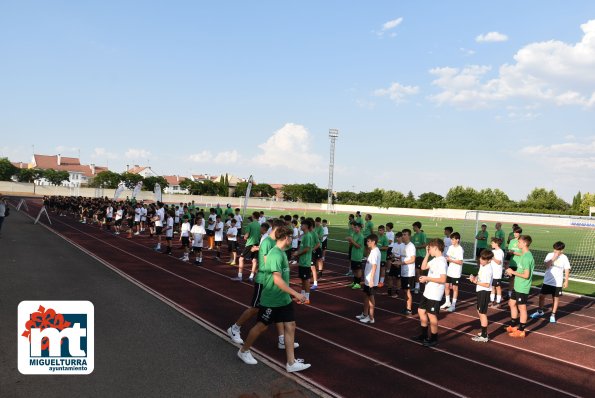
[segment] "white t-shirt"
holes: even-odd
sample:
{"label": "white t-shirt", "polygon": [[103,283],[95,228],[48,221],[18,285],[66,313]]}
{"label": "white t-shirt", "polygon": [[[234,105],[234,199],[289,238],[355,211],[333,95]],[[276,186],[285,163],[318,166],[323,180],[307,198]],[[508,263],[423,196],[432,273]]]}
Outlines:
{"label": "white t-shirt", "polygon": [[112,218],[113,216],[113,208],[112,206],[108,206],[106,210],[106,218]]}
{"label": "white t-shirt", "polygon": [[387,231],[389,232],[386,232],[387,239],[389,240],[389,248],[393,248],[395,245],[394,239],[395,235],[396,234],[392,231]]}
{"label": "white t-shirt", "polygon": [[179,207],[177,210],[176,208],[174,215],[175,213],[175,217],[174,219],[175,223],[179,223],[179,219],[180,213],[181,213]]}
{"label": "white t-shirt", "polygon": [[[407,245],[403,244],[404,246],[401,252],[401,260],[403,261],[412,259],[411,257],[415,258],[416,250],[415,245],[410,241]],[[415,277],[415,264],[414,262],[410,264],[402,264],[401,269],[401,277]]]}
{"label": "white t-shirt", "polygon": [[155,226],[158,227],[163,227],[163,222],[161,218],[158,218],[155,222]]}
{"label": "white t-shirt", "polygon": [[238,231],[236,227],[231,226],[231,227],[228,228],[227,233],[227,237],[229,241],[237,241],[237,235]]}
{"label": "white t-shirt", "polygon": [[489,287],[485,287],[478,285],[476,285],[476,292],[483,291],[491,291],[492,287],[493,270],[491,266],[489,264],[484,266],[480,266],[479,271],[477,276],[478,280],[478,282],[483,283],[489,283]]}
{"label": "white t-shirt", "polygon": [[[428,262],[429,268],[428,273],[428,277],[433,278],[440,278],[441,275],[445,275],[447,267],[447,262],[445,258],[441,256],[435,258]],[[430,300],[441,301],[445,290],[445,285],[440,283],[432,282],[427,282],[424,292],[424,297]]]}
{"label": "white t-shirt", "polygon": [[216,219],[216,214],[212,214],[208,216],[207,229],[212,231],[213,230],[215,229]]}
{"label": "white t-shirt", "polygon": [[395,258],[395,259],[400,260],[404,254],[405,246],[405,245],[402,241],[401,243],[395,242],[393,248],[392,253]]}
{"label": "white t-shirt", "polygon": [[190,231],[190,232],[193,236],[193,242],[192,246],[194,247],[198,247],[202,248],[203,246],[203,235],[207,233],[202,225],[197,225],[195,224]]}
{"label": "white t-shirt", "polygon": [[184,222],[183,224],[182,222],[180,236],[183,237],[189,237],[189,234],[191,227],[189,222]]}
{"label": "white t-shirt", "polygon": [[[565,254],[561,254],[554,262],[551,267],[547,268],[544,277],[543,283],[552,286],[561,287],[563,286],[565,270],[571,268],[568,258]],[[545,262],[549,261],[553,258],[554,254],[553,252],[547,255],[544,261]]]}
{"label": "white t-shirt", "polygon": [[141,218],[141,214],[142,212],[141,208],[136,207],[134,211],[135,211],[134,221],[136,222],[140,222]]}
{"label": "white t-shirt", "polygon": [[236,223],[236,228],[238,228],[238,230],[241,230],[242,226],[243,219],[241,215],[237,214],[233,217],[235,218],[237,222]]}
{"label": "white t-shirt", "polygon": [[324,226],[322,227],[323,229],[323,233],[322,242],[326,241],[328,237],[329,232],[328,227]]}
{"label": "white t-shirt", "polygon": [[165,210],[164,208],[160,208],[156,211],[156,215],[158,215],[161,222],[163,222],[165,217]]}
{"label": "white t-shirt", "polygon": [[142,221],[146,221],[147,211],[147,209],[143,207],[141,207],[141,219]]}
{"label": "white t-shirt", "polygon": [[[499,248],[491,250],[494,256],[494,257],[490,264],[491,264],[492,272],[493,276],[492,274],[493,279],[502,279],[503,267],[503,263],[504,255],[503,251]],[[501,264],[496,264],[493,260],[499,260]]]}
{"label": "white t-shirt", "polygon": [[215,241],[222,241],[223,239],[223,229],[224,225],[222,221],[219,221],[219,222],[215,224],[215,233],[214,237]]}
{"label": "white t-shirt", "polygon": [[[374,287],[378,285],[380,272],[380,267],[381,255],[380,251],[378,247],[371,250],[368,256],[364,272],[364,281],[366,286]],[[376,265],[375,271],[372,275],[372,264]],[[369,284],[371,280],[372,284]]]}
{"label": "white t-shirt", "polygon": [[121,220],[123,216],[123,210],[121,209],[117,210],[116,213],[115,220]]}
{"label": "white t-shirt", "polygon": [[292,249],[297,249],[298,246],[299,230],[297,227],[293,227],[292,242]]}
{"label": "white t-shirt", "polygon": [[166,237],[173,237],[173,231],[174,219],[173,217],[169,217],[166,222],[167,228],[166,233]]}
{"label": "white t-shirt", "polygon": [[266,222],[266,217],[264,216],[260,216],[262,217],[259,217],[258,221],[260,225],[261,225]]}
{"label": "white t-shirt", "polygon": [[449,248],[452,244],[451,238],[447,236],[446,235],[443,239],[445,247],[443,253],[445,257],[447,253]]}
{"label": "white t-shirt", "polygon": [[[447,257],[449,257],[455,260],[464,260],[464,251],[461,245],[455,246],[451,245],[447,253]],[[447,276],[454,278],[460,278],[462,273],[462,265],[456,264],[453,262],[449,262],[448,267]]]}

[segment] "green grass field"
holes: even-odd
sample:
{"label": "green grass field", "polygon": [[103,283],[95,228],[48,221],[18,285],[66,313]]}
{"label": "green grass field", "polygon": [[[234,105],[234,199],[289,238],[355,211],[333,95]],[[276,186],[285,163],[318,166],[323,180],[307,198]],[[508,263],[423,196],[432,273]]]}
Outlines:
{"label": "green grass field", "polygon": [[[569,256],[572,268],[571,275],[595,281],[595,230],[593,229],[531,225],[521,225],[524,234],[531,235],[533,242],[531,249],[536,261],[536,270],[543,272],[543,261],[547,253],[551,252],[553,243],[557,241],[563,241],[566,245],[565,253]],[[475,229],[475,222],[470,220],[441,219],[437,220],[429,218],[395,215],[372,214],[375,231],[379,225],[384,225],[388,222],[394,223],[394,232],[407,228],[411,229],[412,222],[420,221],[428,239],[435,238],[443,238],[444,227],[449,226],[461,234],[461,239],[466,258],[472,258]],[[320,217],[329,221],[329,250],[346,253],[348,248],[345,238],[348,233],[347,221],[349,215],[345,213],[329,214],[322,212],[295,212],[271,209],[273,210],[264,210],[266,216],[276,216],[288,214],[297,214],[308,217]],[[568,292],[595,297],[595,283],[586,283],[571,281],[569,285]],[[503,223],[503,228],[506,237],[512,229],[512,223]],[[494,222],[487,222],[490,238],[494,236]],[[542,282],[542,276],[534,275],[533,284],[539,286]],[[467,265],[464,270],[468,273],[475,271],[473,265]]]}

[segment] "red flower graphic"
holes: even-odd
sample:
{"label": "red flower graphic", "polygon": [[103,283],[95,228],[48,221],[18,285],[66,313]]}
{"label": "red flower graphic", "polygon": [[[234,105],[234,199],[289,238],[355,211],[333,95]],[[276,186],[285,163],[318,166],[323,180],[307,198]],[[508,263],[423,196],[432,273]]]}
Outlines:
{"label": "red flower graphic", "polygon": [[[36,328],[43,330],[50,327],[55,328],[61,331],[63,329],[71,326],[70,322],[64,320],[64,316],[62,314],[58,314],[52,309],[46,309],[42,306],[39,306],[38,311],[31,314],[30,319],[25,325],[26,329],[22,334],[22,336],[27,337],[31,342],[31,329]],[[45,337],[42,340],[42,350],[49,348],[49,339]]]}

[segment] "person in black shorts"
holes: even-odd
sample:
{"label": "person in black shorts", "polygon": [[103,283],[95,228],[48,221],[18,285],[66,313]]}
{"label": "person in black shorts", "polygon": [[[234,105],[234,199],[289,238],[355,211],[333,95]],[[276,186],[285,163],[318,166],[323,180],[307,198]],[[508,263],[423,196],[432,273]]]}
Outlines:
{"label": "person in black shorts", "polygon": [[387,283],[388,287],[387,294],[389,297],[393,297],[393,290],[394,292],[394,296],[398,296],[398,293],[400,289],[401,281],[401,267],[400,263],[401,257],[402,232],[398,231],[395,235],[395,240],[393,249],[390,254],[389,261],[390,267],[388,273],[388,278]]}
{"label": "person in black shorts", "polygon": [[477,303],[477,309],[480,320],[481,328],[481,333],[472,337],[472,340],[478,342],[487,342],[489,341],[487,329],[488,327],[488,320],[487,313],[490,302],[490,294],[491,294],[493,271],[491,266],[491,262],[494,256],[492,251],[484,249],[479,255],[480,267],[477,276],[471,275],[468,277],[470,282],[476,285]]}

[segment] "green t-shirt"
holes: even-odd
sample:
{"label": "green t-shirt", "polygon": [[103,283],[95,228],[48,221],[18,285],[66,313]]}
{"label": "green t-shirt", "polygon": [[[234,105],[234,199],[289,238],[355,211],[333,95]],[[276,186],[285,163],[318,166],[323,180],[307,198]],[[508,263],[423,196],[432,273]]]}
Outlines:
{"label": "green t-shirt", "polygon": [[260,229],[260,225],[257,221],[253,221],[249,224],[248,224],[246,232],[250,235],[249,236],[246,243],[246,246],[254,245],[258,244],[261,236]]}
{"label": "green t-shirt", "polygon": [[363,221],[361,217],[356,217],[355,220],[355,222],[361,224],[363,227]]}
{"label": "green t-shirt", "polygon": [[[485,232],[480,230],[477,234],[476,236],[477,242],[477,248],[479,249],[483,249],[487,248],[487,244],[489,236],[488,232],[486,230]],[[486,238],[483,240],[478,238]]]}
{"label": "green t-shirt", "polygon": [[300,255],[298,261],[298,265],[302,267],[311,267],[312,251],[314,244],[312,240],[312,237],[310,233],[305,233],[302,238],[299,251],[305,250],[303,249],[308,248],[306,252]]}
{"label": "green t-shirt", "polygon": [[512,251],[515,253],[511,259],[509,265],[513,267],[513,268],[518,265],[518,264],[519,259],[521,255],[516,253],[521,253],[521,251],[518,247],[518,239],[512,239],[509,244],[508,247],[508,251]]}
{"label": "green t-shirt", "polygon": [[321,243],[321,239],[319,237],[316,230],[310,232],[312,244],[312,249]]}
{"label": "green t-shirt", "polygon": [[229,215],[233,216],[234,214],[234,210],[231,208],[226,208],[224,212],[225,216],[228,217]]}
{"label": "green t-shirt", "polygon": [[[420,233],[416,233],[412,236],[411,241],[416,247],[416,253],[416,257],[425,257],[426,253],[426,249],[425,247],[427,243],[427,239],[426,234],[422,231],[418,232]],[[419,249],[417,247],[423,245],[423,248]]]}
{"label": "green t-shirt", "polygon": [[321,242],[324,234],[324,230],[322,226],[321,225],[314,227],[314,231],[318,238],[319,242]]}
{"label": "green t-shirt", "polygon": [[361,232],[359,233],[354,233],[352,236],[353,241],[358,244],[361,248],[357,248],[355,245],[352,247],[351,254],[351,260],[360,262],[363,258],[364,250],[364,238]]}
{"label": "green t-shirt", "polygon": [[255,277],[255,282],[262,284],[263,282],[263,273],[261,272],[265,267],[265,261],[264,257],[267,256],[271,249],[276,246],[276,242],[268,235],[262,242],[259,247],[258,258],[258,271]]}
{"label": "green t-shirt", "polygon": [[496,238],[500,238],[502,241],[501,246],[500,246],[503,251],[505,250],[506,246],[505,234],[503,230],[499,229],[501,230],[496,230],[495,235]]}
{"label": "green t-shirt", "polygon": [[286,254],[275,245],[268,253],[264,272],[263,273],[263,287],[260,300],[261,306],[273,308],[286,306],[291,303],[291,296],[287,293],[282,291],[275,285],[274,280],[273,273],[277,272],[281,274],[283,280],[289,287],[289,279],[290,275],[289,266]]}
{"label": "green t-shirt", "polygon": [[390,245],[389,244],[389,240],[386,235],[380,235],[379,234],[377,247],[380,249],[381,257],[381,261],[386,261],[387,257],[387,250],[382,250],[382,247]]}
{"label": "green t-shirt", "polygon": [[366,238],[370,235],[371,235],[374,225],[373,222],[369,221],[366,221],[362,232],[364,237],[365,238]]}
{"label": "green t-shirt", "polygon": [[216,215],[221,216],[222,216],[223,212],[223,209],[219,207],[215,208]]}
{"label": "green t-shirt", "polygon": [[532,253],[529,251],[518,257],[517,264],[517,273],[524,273],[528,268],[529,272],[529,275],[527,279],[522,278],[518,277],[518,276],[514,278],[514,290],[517,292],[527,294],[529,293],[532,283],[533,269],[534,271],[535,263]]}

